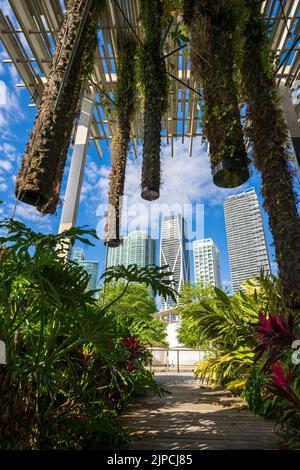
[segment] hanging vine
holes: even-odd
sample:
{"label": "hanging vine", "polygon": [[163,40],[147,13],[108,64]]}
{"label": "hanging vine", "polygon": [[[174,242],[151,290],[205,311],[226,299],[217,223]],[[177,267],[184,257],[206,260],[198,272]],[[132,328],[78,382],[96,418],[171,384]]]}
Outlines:
{"label": "hanging vine", "polygon": [[54,53],[50,72],[48,76],[39,110],[35,120],[34,127],[27,145],[18,177],[17,176],[15,191],[17,199],[29,204],[36,206],[41,213],[54,213],[58,203],[61,184],[64,169],[72,130],[76,112],[82,89],[87,77],[91,72],[93,65],[95,47],[97,43],[97,22],[105,4],[104,0],[93,0],[92,4],[83,29],[81,39],[60,97],[58,98],[62,81],[63,81],[71,56],[84,10],[87,4],[87,0],[69,0],[64,22],[61,30],[59,44]]}
{"label": "hanging vine", "polygon": [[142,97],[144,114],[143,137],[143,154],[141,190],[141,197],[147,200],[156,200],[159,196],[161,177],[160,153],[161,145],[161,120],[167,108],[168,86],[168,82],[166,71],[165,62],[161,54],[162,28],[163,3],[159,0],[142,0],[142,7],[141,20],[144,32],[144,37],[143,42],[138,51],[138,65],[137,70],[138,84]]}
{"label": "hanging vine", "polygon": [[235,81],[234,38],[238,30],[239,15],[238,0],[216,0],[212,2],[208,0],[185,0],[184,5],[184,18],[190,29],[191,37],[191,60],[192,72],[195,79],[200,82],[203,89],[205,104],[203,108],[203,136],[208,138],[209,150],[213,179],[216,185],[222,187],[234,187],[243,184],[249,177],[247,153],[245,149]]}
{"label": "hanging vine", "polygon": [[293,186],[293,177],[289,166],[287,150],[288,146],[288,129],[282,111],[279,105],[274,77],[273,62],[274,57],[270,50],[267,26],[261,16],[260,7],[256,0],[248,0],[243,7],[249,12],[245,28],[245,45],[241,71],[244,97],[248,104],[248,115],[251,126],[249,132],[249,136],[252,142],[254,163],[261,174],[262,182],[262,193],[264,200],[264,207],[269,217],[269,224],[274,240],[275,252],[279,270],[279,276],[282,282],[287,306],[294,308],[300,308],[300,221],[297,209],[297,201]]}
{"label": "hanging vine", "polygon": [[129,149],[131,124],[134,113],[136,92],[135,71],[135,63],[136,43],[132,37],[123,35],[118,48],[117,82],[116,95],[115,99],[116,103],[116,123],[114,127],[114,133],[112,141],[112,150],[111,155],[112,163],[112,167],[109,179],[108,211],[105,238],[105,243],[109,246],[117,246],[121,243],[120,236],[121,212],[121,198],[124,192],[125,174],[128,150]]}

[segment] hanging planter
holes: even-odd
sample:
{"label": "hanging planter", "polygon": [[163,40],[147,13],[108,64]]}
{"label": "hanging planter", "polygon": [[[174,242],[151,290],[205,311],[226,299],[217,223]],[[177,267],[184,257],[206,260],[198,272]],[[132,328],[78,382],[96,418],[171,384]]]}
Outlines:
{"label": "hanging planter", "polygon": [[138,51],[138,77],[139,85],[143,101],[144,118],[143,129],[143,157],[142,170],[141,193],[142,198],[151,201],[159,197],[161,174],[160,156],[161,144],[161,121],[167,107],[168,82],[166,72],[165,62],[161,54],[162,28],[162,22],[163,6],[161,0],[142,0],[142,9],[141,18],[144,34],[143,42]]}
{"label": "hanging planter", "polygon": [[[94,52],[97,41],[96,33],[97,19],[104,4],[104,0],[69,0],[64,22],[61,32],[59,44],[54,53],[50,72],[47,79],[40,107],[23,159],[20,171],[16,181],[15,191],[17,199],[37,207],[40,212],[47,213],[54,213],[57,206],[62,178],[74,120],[83,84],[91,70],[94,58]],[[74,55],[72,52],[79,37],[79,42]]]}
{"label": "hanging planter", "polygon": [[121,242],[120,237],[121,211],[121,198],[124,192],[125,174],[126,165],[130,139],[130,134],[131,124],[134,112],[135,102],[135,64],[136,42],[129,36],[123,36],[119,42],[118,53],[117,80],[116,98],[116,123],[114,127],[114,133],[112,141],[112,150],[111,155],[112,163],[112,167],[109,179],[108,209],[106,226],[105,243],[110,247],[118,246]]}
{"label": "hanging planter", "polygon": [[241,71],[244,98],[248,104],[248,115],[251,126],[249,136],[252,143],[254,164],[261,173],[262,183],[262,193],[264,200],[264,207],[269,217],[269,225],[273,236],[279,277],[283,285],[286,306],[293,308],[300,308],[300,221],[297,209],[297,197],[294,191],[292,174],[289,167],[287,150],[289,145],[287,126],[280,106],[274,79],[273,60],[273,55],[270,50],[267,26],[261,16],[260,7],[256,0],[248,0],[245,4],[245,8],[248,12],[248,18],[245,28],[245,43]]}
{"label": "hanging planter", "polygon": [[186,10],[184,16],[186,23],[190,28],[191,36],[191,61],[193,75],[203,88],[205,104],[203,108],[203,136],[208,138],[213,181],[217,186],[229,188],[238,186],[246,182],[249,178],[248,161],[244,143],[234,76],[234,62],[233,37],[238,21],[238,16],[233,12],[237,2],[229,0],[216,0],[212,2],[208,0],[185,1]]}

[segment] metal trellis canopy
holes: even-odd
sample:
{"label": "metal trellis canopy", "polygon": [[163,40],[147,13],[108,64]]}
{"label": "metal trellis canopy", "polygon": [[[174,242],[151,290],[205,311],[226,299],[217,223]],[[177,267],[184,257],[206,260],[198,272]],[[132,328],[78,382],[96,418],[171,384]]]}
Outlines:
{"label": "metal trellis canopy", "polygon": [[[58,40],[58,32],[63,20],[62,2],[58,0],[7,0],[12,12],[6,16],[0,9],[0,37],[9,57],[2,62],[14,64],[23,81],[18,86],[27,87],[32,99],[31,107],[39,104],[50,65],[52,53]],[[117,35],[123,30],[133,30],[137,37],[141,39],[140,17],[140,0],[107,0],[107,16],[100,22],[99,43],[92,80],[95,85],[96,99],[91,127],[91,136],[101,157],[101,140],[109,144],[113,132],[111,110],[107,103],[113,97],[116,81]],[[162,133],[163,141],[171,145],[172,156],[174,139],[179,138],[182,143],[188,138],[190,154],[192,153],[193,139],[201,134],[201,98],[198,85],[191,76],[190,67],[189,46],[180,48],[174,42],[171,36],[181,18],[174,18],[165,39],[167,67],[171,83],[169,93],[169,108],[163,120]],[[294,92],[294,102],[297,115],[300,114],[299,84],[300,70],[300,22],[300,0],[267,0],[262,3],[262,12],[271,29],[271,45],[278,59],[276,77],[278,84],[287,84]],[[142,121],[139,111],[132,127],[132,139],[135,152],[142,135]]]}

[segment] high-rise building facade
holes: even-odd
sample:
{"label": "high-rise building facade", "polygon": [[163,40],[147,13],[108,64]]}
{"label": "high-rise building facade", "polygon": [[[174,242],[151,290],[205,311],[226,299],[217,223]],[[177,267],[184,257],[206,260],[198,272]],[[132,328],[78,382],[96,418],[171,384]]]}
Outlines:
{"label": "high-rise building facade", "polygon": [[120,246],[112,248],[108,248],[107,259],[107,267],[123,265],[127,267],[131,264],[135,264],[141,267],[153,264],[155,264],[155,241],[144,231],[133,231],[124,238],[122,243]]}
{"label": "high-rise building facade", "polygon": [[235,292],[240,289],[242,283],[253,275],[259,275],[262,267],[265,273],[270,273],[270,266],[262,217],[257,196],[253,187],[243,192],[229,197],[224,203],[224,207],[226,230],[230,264],[232,283],[232,291]]}
{"label": "high-rise building facade", "polygon": [[206,239],[198,240],[193,242],[194,270],[195,282],[203,283],[204,286],[212,285],[221,288],[220,256],[219,251],[217,246],[211,238]]}
{"label": "high-rise building facade", "polygon": [[[189,253],[187,249],[187,243],[185,226],[185,222],[181,214],[166,216],[162,218],[160,248],[160,266],[167,265],[169,270],[174,273],[171,277],[172,283],[172,287],[179,292],[182,288],[183,284],[190,281],[190,262]],[[169,298],[166,300],[162,299],[162,309],[166,309],[173,305],[173,299]]]}
{"label": "high-rise building facade", "polygon": [[84,260],[79,263],[85,270],[90,276],[90,279],[87,288],[87,290],[92,290],[97,289],[98,285],[98,270],[99,266],[98,262],[94,261],[86,260]]}
{"label": "high-rise building facade", "polygon": [[84,251],[83,249],[79,247],[75,247],[73,250],[73,255],[72,257],[73,261],[77,262],[78,263],[84,260]]}
{"label": "high-rise building facade", "polygon": [[84,251],[83,249],[79,247],[75,247],[73,251],[73,254],[72,259],[77,263],[90,275],[90,279],[87,288],[87,290],[92,290],[97,289],[98,285],[98,275],[99,263],[95,261],[87,260],[86,261],[84,255]]}

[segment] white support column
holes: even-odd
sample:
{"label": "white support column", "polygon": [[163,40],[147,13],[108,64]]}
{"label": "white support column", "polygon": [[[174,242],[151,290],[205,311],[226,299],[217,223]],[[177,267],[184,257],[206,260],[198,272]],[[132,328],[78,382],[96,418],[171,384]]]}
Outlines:
{"label": "white support column", "polygon": [[74,146],[68,178],[64,204],[63,207],[59,229],[59,233],[69,229],[76,225],[78,210],[85,164],[88,147],[91,124],[95,99],[95,93],[93,89],[91,89],[90,94],[85,93],[82,101],[78,127],[76,133]]}
{"label": "white support column", "polygon": [[298,121],[297,115],[292,100],[289,87],[284,85],[279,85],[279,95],[281,104],[285,117],[290,134],[292,144],[294,151],[294,156],[293,160],[296,168],[297,175],[300,182],[300,167],[299,169],[300,161],[300,124]]}

